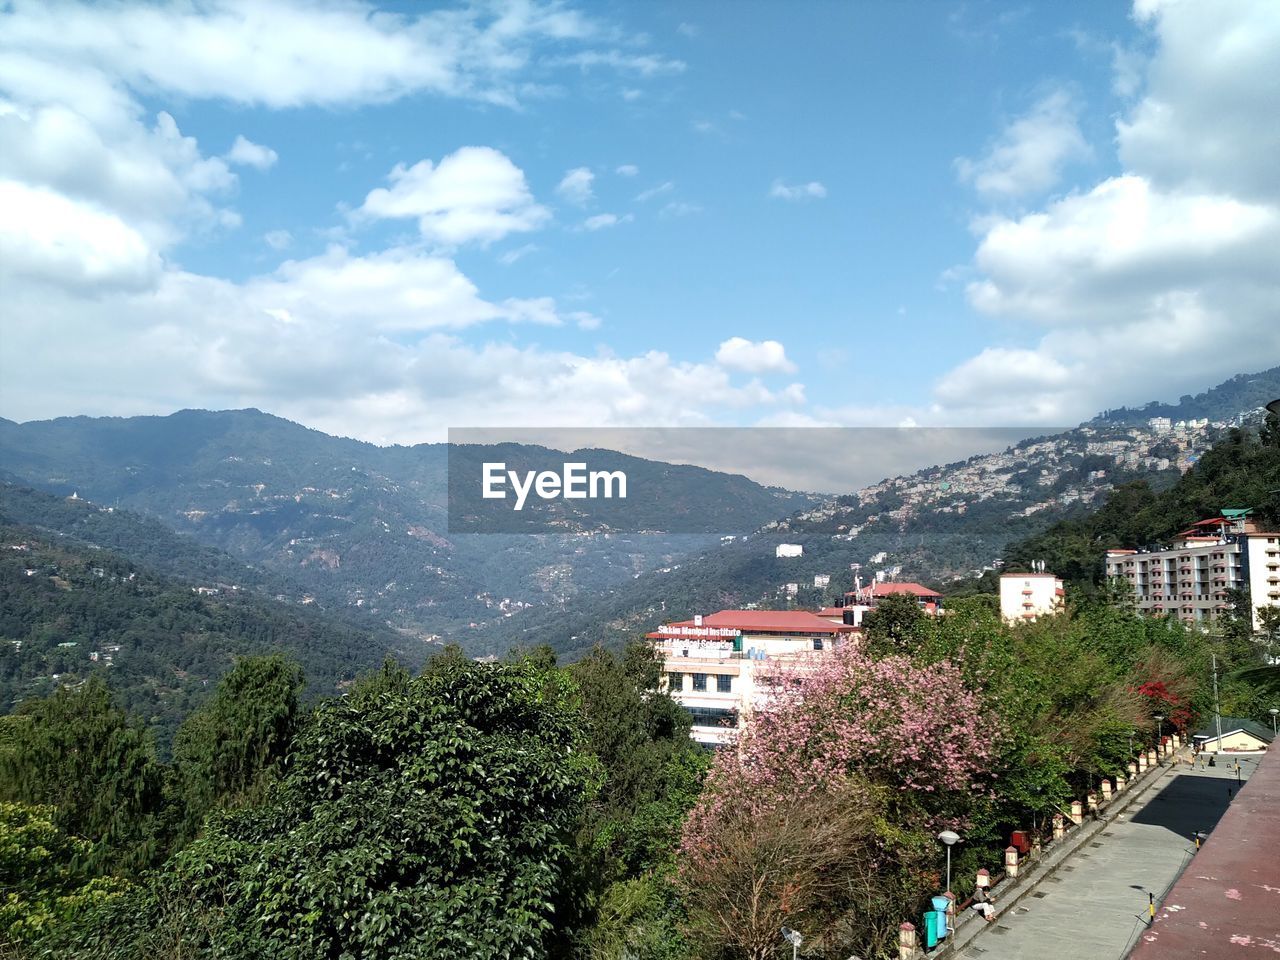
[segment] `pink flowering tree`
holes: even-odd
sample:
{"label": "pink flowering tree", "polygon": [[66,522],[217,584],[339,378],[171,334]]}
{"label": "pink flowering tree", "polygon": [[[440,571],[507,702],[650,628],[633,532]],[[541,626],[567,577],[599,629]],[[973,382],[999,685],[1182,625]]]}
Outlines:
{"label": "pink flowering tree", "polygon": [[682,877],[696,934],[711,949],[745,957],[768,957],[776,947],[778,917],[784,915],[840,941],[823,946],[875,954],[926,889],[937,886],[933,834],[943,827],[963,827],[991,802],[991,769],[1000,749],[1001,731],[979,692],[965,686],[960,666],[948,660],[922,666],[901,655],[874,659],[850,646],[809,660],[803,671],[777,669],[764,680],[769,693],[756,706],[741,737],[716,755],[703,795],[687,819],[682,838]]}

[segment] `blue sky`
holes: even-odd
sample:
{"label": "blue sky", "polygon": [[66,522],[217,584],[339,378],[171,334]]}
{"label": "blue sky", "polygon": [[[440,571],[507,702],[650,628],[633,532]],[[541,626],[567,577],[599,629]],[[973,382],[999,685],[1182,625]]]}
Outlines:
{"label": "blue sky", "polygon": [[[863,424],[1028,425],[1077,422],[1103,407],[1175,396],[1280,361],[1275,309],[1280,300],[1280,184],[1259,156],[1277,156],[1280,15],[1275,4],[1229,0],[1210,13],[1190,0],[1060,4],[902,3],[491,3],[461,6],[271,3],[170,6],[17,3],[0,15],[0,275],[11,295],[1,320],[0,414],[17,419],[254,405],[329,431],[383,442],[440,439],[449,425]],[[1227,333],[1235,355],[1204,348]]]}

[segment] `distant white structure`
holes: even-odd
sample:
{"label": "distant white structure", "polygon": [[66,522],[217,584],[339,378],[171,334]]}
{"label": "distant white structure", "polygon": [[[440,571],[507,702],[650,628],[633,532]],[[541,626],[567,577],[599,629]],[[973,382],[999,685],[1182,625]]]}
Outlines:
{"label": "distant white structure", "polygon": [[813,586],[816,588],[824,588],[829,586],[831,578],[829,574],[820,574],[813,577]]}
{"label": "distant white structure", "polygon": [[1164,417],[1157,417],[1148,419],[1148,426],[1153,433],[1160,434],[1168,433],[1172,430],[1173,424],[1170,418]]}
{"label": "distant white structure", "polygon": [[793,558],[803,556],[803,546],[798,544],[788,544],[784,543],[777,546],[775,552],[776,558]]}
{"label": "distant white structure", "polygon": [[1043,572],[1028,573],[1003,573],[1000,578],[1000,606],[1002,618],[1009,623],[1033,621],[1039,617],[1052,615],[1062,611],[1064,599],[1064,582],[1054,574]]}

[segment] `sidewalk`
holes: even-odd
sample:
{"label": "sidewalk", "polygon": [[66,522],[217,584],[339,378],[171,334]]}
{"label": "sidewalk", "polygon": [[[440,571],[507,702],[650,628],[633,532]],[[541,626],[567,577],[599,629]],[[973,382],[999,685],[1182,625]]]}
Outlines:
{"label": "sidewalk", "polygon": [[[1121,960],[1146,926],[1148,894],[1154,894],[1158,910],[1164,895],[1194,853],[1193,833],[1211,831],[1239,789],[1233,767],[1227,765],[1201,771],[1184,766],[1167,769],[1147,793],[1113,820],[1009,912],[997,901],[998,918],[953,955],[964,960],[1024,960],[1030,956],[1059,960]],[[1246,762],[1241,775],[1248,777],[1255,765]]]}

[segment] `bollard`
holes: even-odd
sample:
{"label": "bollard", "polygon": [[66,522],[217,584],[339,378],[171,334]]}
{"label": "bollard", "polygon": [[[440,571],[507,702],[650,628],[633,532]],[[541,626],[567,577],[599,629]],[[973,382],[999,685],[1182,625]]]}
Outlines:
{"label": "bollard", "polygon": [[1083,804],[1077,800],[1072,800],[1070,807],[1070,818],[1073,824],[1080,825],[1083,820]]}
{"label": "bollard", "polygon": [[1158,766],[1158,757],[1154,748],[1149,750],[1147,754],[1148,762],[1148,766],[1151,767]]}
{"label": "bollard", "polygon": [[1092,791],[1086,794],[1086,801],[1088,809],[1090,813],[1096,813],[1098,808],[1098,798]]}
{"label": "bollard", "polygon": [[1016,847],[1010,846],[1005,849],[1005,875],[1011,878],[1017,878],[1019,871],[1019,853]]}
{"label": "bollard", "polygon": [[1054,813],[1052,823],[1052,835],[1054,840],[1061,840],[1065,833],[1065,824],[1063,815],[1060,813]]}
{"label": "bollard", "polygon": [[1139,773],[1145,772],[1148,768],[1148,759],[1146,753],[1138,755],[1137,768]]}
{"label": "bollard", "polygon": [[946,908],[947,927],[948,931],[954,930],[956,919],[956,896],[952,891],[947,891],[944,895],[948,900],[948,904]]}
{"label": "bollard", "polygon": [[1134,778],[1139,771],[1138,764],[1134,761],[1130,761],[1127,765],[1128,774],[1130,779]]}
{"label": "bollard", "polygon": [[907,921],[900,925],[899,932],[899,944],[898,948],[899,960],[912,960],[917,948],[917,935],[915,926]]}
{"label": "bollard", "polygon": [[1101,792],[1101,798],[1103,802],[1110,801],[1113,793],[1111,781],[1107,779],[1103,779],[1100,786]]}
{"label": "bollard", "polygon": [[1115,784],[1116,792],[1118,793],[1123,791],[1127,785],[1127,779],[1124,774],[1118,774],[1115,779]]}
{"label": "bollard", "polygon": [[976,876],[975,886],[979,888],[985,888],[989,889],[991,885],[989,872],[986,868],[978,869]]}
{"label": "bollard", "polygon": [[1033,837],[1031,849],[1031,857],[1034,859],[1038,859],[1042,852],[1042,841],[1040,836],[1038,833]]}

